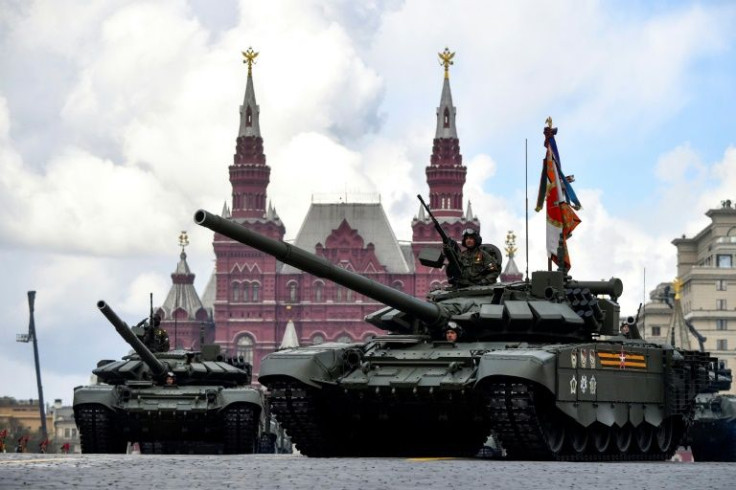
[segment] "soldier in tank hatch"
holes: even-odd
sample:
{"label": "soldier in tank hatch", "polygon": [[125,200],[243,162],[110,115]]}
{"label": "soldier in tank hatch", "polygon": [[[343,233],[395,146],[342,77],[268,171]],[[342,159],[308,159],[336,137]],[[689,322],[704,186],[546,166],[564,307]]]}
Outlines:
{"label": "soldier in tank hatch", "polygon": [[445,331],[445,340],[455,343],[454,342],[458,341],[459,337],[461,336],[462,330],[457,324],[453,322],[449,322],[447,327]]}
{"label": "soldier in tank hatch", "polygon": [[481,248],[482,238],[475,229],[469,228],[464,230],[461,243],[464,249],[458,256],[461,268],[460,286],[475,285],[482,285],[495,283],[500,272],[499,266],[497,262],[491,254]]}
{"label": "soldier in tank hatch", "polygon": [[146,325],[144,336],[142,340],[145,345],[153,352],[167,352],[170,348],[169,338],[166,330],[160,328],[161,318],[158,314],[152,317],[152,325]]}

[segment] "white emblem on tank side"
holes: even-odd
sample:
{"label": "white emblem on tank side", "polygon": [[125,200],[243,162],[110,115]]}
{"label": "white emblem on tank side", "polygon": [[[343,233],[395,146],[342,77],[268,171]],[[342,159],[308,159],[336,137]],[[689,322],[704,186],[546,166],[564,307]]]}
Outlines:
{"label": "white emblem on tank side", "polygon": [[580,352],[580,364],[583,369],[587,367],[587,363],[588,355],[587,350],[583,348]]}
{"label": "white emblem on tank side", "polygon": [[581,377],[580,384],[580,388],[582,394],[586,393],[588,385],[588,380],[586,375],[582,375]]}
{"label": "white emblem on tank side", "polygon": [[590,369],[595,369],[596,367],[596,353],[594,349],[590,349],[589,352]]}
{"label": "white emblem on tank side", "polygon": [[577,360],[578,353],[577,349],[572,349],[571,354],[571,362],[572,368],[577,368],[577,364],[578,358]]}
{"label": "white emblem on tank side", "polygon": [[577,388],[577,381],[575,375],[571,376],[570,385],[571,394],[576,394]]}
{"label": "white emblem on tank side", "polygon": [[597,382],[595,376],[591,376],[589,386],[590,384],[590,393],[591,395],[595,395],[596,394]]}

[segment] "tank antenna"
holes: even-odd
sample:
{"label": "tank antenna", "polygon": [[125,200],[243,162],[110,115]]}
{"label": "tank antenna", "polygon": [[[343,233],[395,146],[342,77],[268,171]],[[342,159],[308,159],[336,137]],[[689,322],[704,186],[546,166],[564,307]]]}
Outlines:
{"label": "tank antenna", "polygon": [[525,281],[529,284],[529,234],[528,229],[529,229],[528,206],[528,138],[525,138],[525,238],[526,268],[526,276]]}

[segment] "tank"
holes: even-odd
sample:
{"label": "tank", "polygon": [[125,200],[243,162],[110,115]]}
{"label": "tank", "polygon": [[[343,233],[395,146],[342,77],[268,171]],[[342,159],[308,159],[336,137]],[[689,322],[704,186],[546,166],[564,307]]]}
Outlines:
{"label": "tank", "polygon": [[[490,435],[502,446],[507,458],[531,460],[605,461],[614,460],[665,460],[674,454],[694,414],[696,396],[707,383],[708,354],[653,344],[619,335],[619,298],[624,288],[620,280],[574,281],[562,271],[538,271],[527,281],[431,291],[425,301],[338,267],[300,248],[261,235],[201,209],[194,217],[196,223],[318,277],[327,279],[387,305],[364,319],[387,332],[364,343],[328,343],[278,351],[263,357],[258,381],[269,388],[274,413],[301,453],[313,457],[342,456],[472,456],[479,452]],[[456,342],[444,340],[448,326],[462,331]],[[437,250],[434,263],[441,266]]]}
{"label": "tank", "polygon": [[713,362],[711,372],[711,383],[706,391],[697,395],[694,419],[689,429],[687,440],[695,460],[699,462],[736,462],[736,396],[724,393],[730,390],[732,381],[732,373],[730,369],[726,369],[722,362]]}
{"label": "tank", "polygon": [[135,352],[117,361],[100,361],[94,372],[100,384],[77,387],[74,391],[73,407],[83,453],[125,453],[129,442],[139,443],[141,452],[170,453],[215,453],[235,454],[256,452],[264,422],[264,396],[262,390],[250,386],[252,366],[241,358],[224,358],[218,345],[203,345],[200,351],[182,350],[154,352],[142,340],[153,337],[140,324],[132,329],[103,301],[98,301],[98,308]]}

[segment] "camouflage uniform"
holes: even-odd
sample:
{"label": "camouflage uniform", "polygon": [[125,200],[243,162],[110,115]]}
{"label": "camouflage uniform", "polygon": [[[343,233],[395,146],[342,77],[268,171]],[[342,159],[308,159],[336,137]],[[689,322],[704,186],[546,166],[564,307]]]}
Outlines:
{"label": "camouflage uniform", "polygon": [[462,269],[461,274],[461,286],[468,285],[482,285],[495,283],[500,272],[496,261],[489,253],[477,246],[471,249],[466,249],[461,252],[459,256],[460,265]]}

